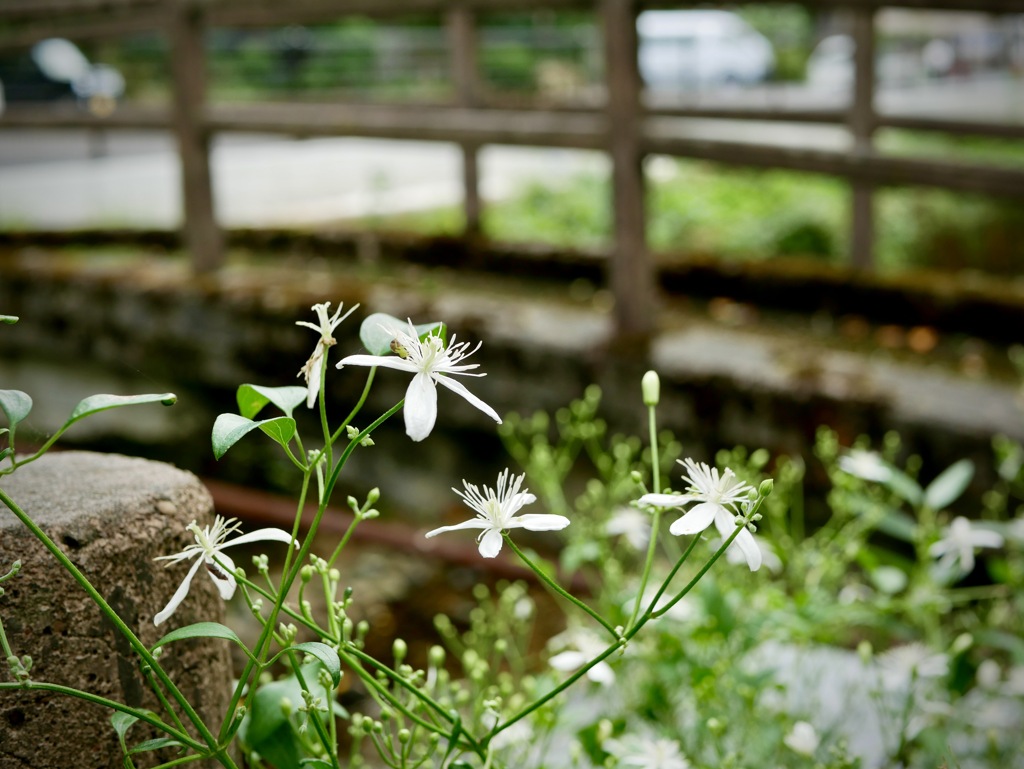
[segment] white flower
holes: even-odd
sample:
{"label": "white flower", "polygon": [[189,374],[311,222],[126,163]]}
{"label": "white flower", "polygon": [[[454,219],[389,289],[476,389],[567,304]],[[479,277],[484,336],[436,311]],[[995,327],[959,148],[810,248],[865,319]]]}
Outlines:
{"label": "white flower", "polygon": [[[552,668],[565,672],[577,670],[604,652],[606,648],[598,638],[588,631],[577,629],[570,629],[551,639],[548,646],[566,649],[551,657],[548,662]],[[589,669],[585,675],[589,680],[602,685],[611,685],[615,679],[615,674],[608,662],[602,661]]]}
{"label": "white flower", "polygon": [[[713,522],[723,539],[729,539],[737,527],[735,521],[739,506],[747,500],[752,487],[739,481],[731,470],[726,468],[721,476],[716,468],[710,468],[706,463],[696,463],[691,458],[680,461],[690,473],[682,478],[689,483],[688,491],[681,495],[650,493],[640,498],[639,503],[664,507],[681,507],[692,502],[699,502],[681,518],[673,523],[669,530],[672,535],[689,535],[704,531]],[[743,554],[751,571],[757,571],[762,562],[762,554],[751,533],[744,527],[733,541]]]}
{"label": "white flower", "polygon": [[883,683],[887,688],[894,689],[903,687],[913,679],[940,678],[948,673],[948,655],[934,653],[922,643],[915,642],[891,648],[876,658],[883,677]]}
{"label": "white flower", "polygon": [[[762,558],[762,564],[771,574],[777,574],[781,572],[783,565],[781,560],[776,553],[773,547],[760,537],[752,534],[752,539],[760,551]],[[725,552],[726,559],[729,563],[737,565],[746,561],[746,554],[734,541]],[[716,548],[721,545],[721,541],[716,541],[712,543]]]}
{"label": "white flower", "polygon": [[640,769],[690,769],[690,764],[682,754],[678,742],[665,738],[637,737],[628,737],[623,739],[612,739],[605,741],[602,747],[617,758],[619,766]]}
{"label": "white flower", "polygon": [[884,483],[892,477],[892,470],[876,453],[858,449],[854,449],[839,457],[838,462],[839,468],[846,473],[865,480]]}
{"label": "white flower", "polygon": [[312,408],[320,388],[320,382],[326,349],[336,344],[333,334],[334,329],[352,313],[360,305],[355,305],[342,317],[343,303],[334,315],[329,317],[328,313],[330,302],[320,304],[314,304],[311,309],[318,315],[318,324],[314,324],[304,321],[299,321],[295,324],[306,327],[319,333],[321,337],[307,362],[300,370],[297,376],[304,377],[308,388],[307,407]]}
{"label": "white flower", "polygon": [[186,596],[193,578],[201,565],[205,565],[223,600],[230,600],[236,589],[233,560],[221,551],[225,548],[235,545],[267,540],[289,543],[293,541],[290,533],[276,528],[267,528],[254,531],[235,538],[229,542],[223,542],[227,536],[239,530],[240,526],[236,519],[225,519],[217,515],[212,526],[200,528],[194,520],[186,528],[194,534],[196,543],[187,546],[183,552],[168,556],[161,556],[156,560],[166,560],[174,563],[195,558],[195,562],[166,606],[154,618],[154,624],[158,626],[171,616]]}
{"label": "white flower", "polygon": [[565,516],[550,514],[528,514],[515,516],[524,505],[535,502],[537,498],[526,490],[520,491],[525,474],[511,478],[507,467],[498,477],[496,489],[485,486],[482,492],[476,485],[464,481],[465,492],[452,488],[478,516],[459,524],[440,527],[425,534],[429,538],[444,532],[467,529],[482,529],[478,539],[480,553],[483,557],[494,558],[500,550],[503,542],[502,532],[514,528],[523,528],[533,531],[559,530],[569,525],[570,521]]}
{"label": "white flower", "polygon": [[614,536],[621,535],[634,550],[643,550],[647,547],[651,534],[651,516],[633,507],[621,507],[615,510],[605,525],[605,532],[609,535]]}
{"label": "white flower", "polygon": [[813,725],[805,721],[799,721],[794,724],[792,729],[783,739],[784,744],[797,753],[806,756],[813,756],[817,749],[820,742],[820,739]]}
{"label": "white flower", "polygon": [[1004,544],[1004,537],[995,531],[973,527],[969,519],[959,516],[954,519],[946,530],[946,536],[930,546],[929,552],[931,556],[939,559],[938,566],[945,571],[958,570],[965,574],[970,573],[975,566],[974,550],[982,548],[998,548]]}
{"label": "white flower", "polygon": [[409,372],[415,375],[406,392],[404,408],[406,432],[413,441],[420,441],[427,437],[435,424],[437,413],[436,384],[440,384],[459,395],[500,424],[502,420],[491,407],[468,391],[465,386],[447,375],[486,376],[482,373],[467,373],[479,365],[459,363],[474,353],[481,344],[469,350],[469,343],[457,344],[454,334],[447,348],[439,335],[429,334],[421,342],[409,320],[409,334],[400,331],[392,345],[397,354],[380,356],[360,354],[346,357],[337,364],[338,369],[347,365],[380,366]]}

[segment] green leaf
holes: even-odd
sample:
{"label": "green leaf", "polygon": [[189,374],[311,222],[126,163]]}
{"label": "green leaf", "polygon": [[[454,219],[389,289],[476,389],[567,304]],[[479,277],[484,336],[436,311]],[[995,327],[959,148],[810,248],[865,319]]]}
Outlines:
{"label": "green leaf", "polygon": [[894,467],[890,467],[890,477],[884,481],[884,485],[905,501],[915,507],[919,507],[923,499],[923,493],[920,485],[905,473]]}
{"label": "green leaf", "polygon": [[161,737],[147,740],[137,745],[128,751],[129,755],[170,747],[185,747],[180,741],[167,737]]}
{"label": "green leaf", "polygon": [[231,641],[236,644],[252,657],[251,653],[237,634],[229,628],[219,623],[213,622],[199,622],[172,631],[164,636],[152,647],[153,651],[169,643],[192,638],[217,638]]}
{"label": "green leaf", "polygon": [[248,419],[252,419],[269,403],[273,404],[288,416],[292,416],[294,408],[305,401],[308,393],[307,388],[298,386],[266,387],[249,384],[243,384],[238,387],[236,397],[240,414]]}
{"label": "green leaf", "polygon": [[9,426],[13,428],[28,415],[32,407],[32,399],[28,394],[18,390],[0,390],[0,406],[7,418]]}
{"label": "green leaf", "polygon": [[105,410],[127,406],[159,402],[166,406],[173,405],[178,398],[172,393],[162,393],[160,394],[146,394],[126,396],[103,394],[99,394],[88,397],[79,402],[65,424],[66,427],[79,420]]}
{"label": "green leaf", "polygon": [[932,510],[942,510],[962,495],[973,478],[975,469],[970,459],[961,459],[950,466],[934,479],[924,491],[924,504]]}
{"label": "green leaf", "polygon": [[319,758],[305,758],[300,761],[300,766],[307,767],[312,767],[315,769],[331,769],[331,763],[325,759]]}
{"label": "green leaf", "polygon": [[[281,769],[298,766],[305,755],[302,745],[281,705],[284,698],[291,702],[293,711],[303,703],[302,690],[296,676],[293,674],[260,686],[249,699],[251,705],[243,721],[243,727],[239,731],[240,738],[253,750],[260,754],[266,762]],[[316,680],[320,664],[316,661],[302,667],[302,674],[306,681]],[[317,714],[321,718],[325,718],[326,714]]]}
{"label": "green leaf", "polygon": [[138,721],[138,717],[132,714],[121,711],[115,711],[111,716],[110,720],[113,727],[119,738],[123,739],[130,727]]}
{"label": "green leaf", "polygon": [[[373,313],[365,318],[360,327],[360,339],[368,352],[373,355],[384,355],[392,352],[390,343],[401,333],[409,335],[409,322],[398,319],[385,313]],[[416,336],[421,339],[439,329],[443,339],[445,335],[445,326],[441,321],[413,326]]]}
{"label": "green leaf", "polygon": [[285,447],[295,434],[295,420],[290,417],[277,417],[257,422],[239,415],[225,413],[218,416],[213,427],[212,436],[213,451],[216,459],[220,459],[236,442],[254,429],[258,428]]}
{"label": "green leaf", "polygon": [[18,316],[4,315],[0,315],[0,323],[10,324],[14,324],[18,322],[19,318]]}
{"label": "green leaf", "polygon": [[917,524],[914,518],[901,511],[888,508],[878,521],[876,529],[890,536],[905,542],[911,543],[915,540]]}
{"label": "green leaf", "polygon": [[335,687],[340,683],[342,673],[340,659],[336,651],[326,644],[319,642],[305,642],[293,645],[291,648],[301,651],[318,659],[330,673],[332,681]]}
{"label": "green leaf", "polygon": [[908,583],[908,578],[905,572],[897,567],[884,565],[876,568],[870,571],[869,575],[872,582],[879,591],[888,595],[894,595],[905,589]]}

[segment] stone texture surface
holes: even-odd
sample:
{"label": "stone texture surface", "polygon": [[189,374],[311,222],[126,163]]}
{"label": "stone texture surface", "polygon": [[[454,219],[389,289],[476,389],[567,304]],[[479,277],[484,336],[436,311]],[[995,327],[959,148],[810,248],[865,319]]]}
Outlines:
{"label": "stone texture surface", "polygon": [[[81,452],[52,453],[2,479],[4,491],[43,528],[86,575],[143,642],[150,646],[170,629],[198,621],[221,621],[225,607],[210,581],[197,574],[187,599],[169,621],[157,629],[151,621],[183,579],[187,565],[164,566],[153,558],[179,551],[193,539],[184,527],[195,518],[202,524],[213,516],[209,494],[195,476],[165,464],[121,456]],[[32,680],[64,684],[136,706],[160,710],[127,643],[82,590],[8,509],[0,509],[0,568],[5,572],[16,558],[23,562],[21,574],[5,584],[6,594],[0,598],[0,613],[15,653],[33,657]],[[48,692],[0,692],[0,769],[122,768],[121,752],[106,709],[80,700]],[[230,680],[228,651],[223,641],[189,640],[168,646],[162,660],[172,678],[212,728],[217,729],[228,701]],[[129,734],[132,743],[154,736],[138,723]],[[155,765],[158,754],[145,754],[135,763],[140,767]],[[163,761],[175,756],[164,752]]]}

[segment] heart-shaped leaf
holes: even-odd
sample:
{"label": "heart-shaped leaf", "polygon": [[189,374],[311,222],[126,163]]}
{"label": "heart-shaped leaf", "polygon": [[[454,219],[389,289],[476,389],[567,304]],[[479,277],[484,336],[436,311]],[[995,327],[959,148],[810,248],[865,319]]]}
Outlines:
{"label": "heart-shaped leaf", "polygon": [[220,459],[229,449],[243,437],[257,427],[284,447],[295,434],[295,420],[290,417],[278,417],[257,422],[239,415],[226,413],[218,416],[213,427],[212,436],[213,451],[216,459]]}
{"label": "heart-shaped leaf", "polygon": [[288,416],[292,416],[294,408],[305,401],[307,396],[307,388],[298,386],[266,387],[250,384],[241,384],[238,389],[236,396],[240,414],[247,418],[252,419],[269,403],[273,404]]}
{"label": "heart-shaped leaf", "polygon": [[119,395],[99,394],[88,397],[80,401],[65,424],[66,427],[77,421],[86,417],[107,410],[127,406],[159,402],[166,406],[173,405],[177,399],[173,393],[163,393],[159,394],[147,394],[124,396]]}
{"label": "heart-shaped leaf", "polygon": [[13,428],[30,413],[32,406],[32,399],[28,394],[18,390],[0,390],[0,407],[6,415],[8,421],[9,427]]}
{"label": "heart-shaped leaf", "polygon": [[[373,313],[365,318],[360,327],[360,339],[368,353],[375,355],[384,355],[391,352],[391,344],[400,334],[410,335],[410,323],[384,313]],[[440,321],[412,326],[414,333],[420,339],[431,333],[436,333],[445,338],[445,326]]]}

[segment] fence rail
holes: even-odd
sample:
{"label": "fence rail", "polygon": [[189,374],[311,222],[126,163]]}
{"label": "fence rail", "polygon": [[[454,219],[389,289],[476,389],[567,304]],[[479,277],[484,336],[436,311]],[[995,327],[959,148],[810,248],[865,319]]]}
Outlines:
{"label": "fence rail", "polygon": [[[216,270],[223,262],[223,238],[214,216],[209,160],[209,138],[216,132],[272,132],[297,136],[349,136],[453,142],[462,146],[466,225],[471,230],[479,228],[481,203],[478,188],[477,153],[486,144],[548,146],[605,151],[612,160],[614,242],[607,277],[615,297],[619,332],[639,336],[651,330],[650,306],[654,291],[653,267],[645,241],[643,156],[664,154],[745,166],[798,170],[842,177],[851,184],[851,257],[855,266],[870,267],[873,236],[873,194],[881,185],[922,185],[1024,199],[1024,169],[890,156],[877,151],[872,137],[879,128],[900,128],[1024,140],[1024,124],[938,118],[879,111],[875,105],[875,15],[880,7],[1024,14],[1024,0],[804,0],[808,7],[846,10],[854,19],[855,56],[853,97],[850,105],[819,108],[733,105],[680,105],[644,97],[637,66],[636,16],[642,4],[627,0],[465,0],[298,0],[287,4],[254,0],[0,0],[0,48],[26,45],[38,39],[59,35],[80,39],[156,31],[168,38],[174,101],[169,107],[142,108],[128,104],[103,118],[72,109],[9,108],[0,120],[2,127],[143,129],[171,128],[177,136],[182,169],[186,240],[197,272]],[[333,20],[350,15],[384,17],[418,13],[440,14],[447,28],[453,99],[424,105],[255,103],[237,105],[207,102],[205,30],[219,26],[254,27]],[[539,8],[591,9],[597,14],[603,34],[604,82],[600,104],[506,106],[481,89],[477,15],[488,12]],[[692,126],[705,121],[784,121],[834,127],[840,146],[787,147],[695,135]]]}

